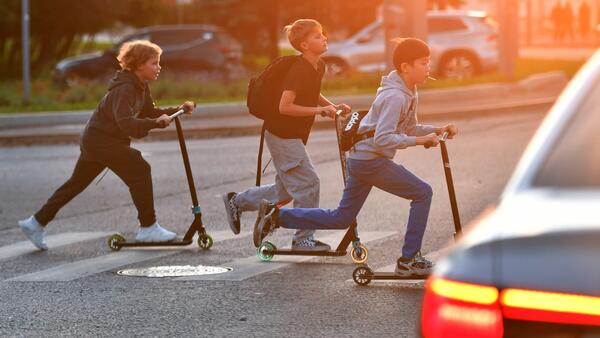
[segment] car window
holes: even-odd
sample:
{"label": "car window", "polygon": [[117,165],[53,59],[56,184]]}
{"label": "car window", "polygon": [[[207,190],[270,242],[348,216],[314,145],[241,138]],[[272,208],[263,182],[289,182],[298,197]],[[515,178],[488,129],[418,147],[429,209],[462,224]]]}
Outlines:
{"label": "car window", "polygon": [[587,94],[585,100],[578,110],[575,116],[570,120],[561,133],[558,141],[549,154],[534,180],[534,186],[565,188],[600,188],[600,134],[597,129],[600,124],[600,84],[596,83],[595,87]]}
{"label": "car window", "polygon": [[184,44],[193,42],[197,40],[207,40],[212,38],[212,32],[201,30],[183,30],[177,29],[173,30],[155,31],[151,33],[151,41],[162,47],[166,46],[170,46]]}
{"label": "car window", "polygon": [[467,27],[463,21],[459,18],[453,18],[433,17],[428,19],[428,29],[430,33],[434,33],[449,32],[458,31],[467,29]]}

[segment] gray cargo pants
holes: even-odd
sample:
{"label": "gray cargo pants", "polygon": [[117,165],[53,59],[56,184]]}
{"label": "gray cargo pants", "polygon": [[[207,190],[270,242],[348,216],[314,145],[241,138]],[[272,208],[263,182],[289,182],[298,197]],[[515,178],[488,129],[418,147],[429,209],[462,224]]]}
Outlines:
{"label": "gray cargo pants", "polygon": [[[262,198],[277,203],[292,199],[294,208],[318,208],[320,195],[320,181],[315,169],[306,151],[305,146],[300,139],[282,139],[265,130],[265,141],[270,153],[276,172],[275,183],[251,188],[237,195],[235,202],[240,211],[257,211]],[[299,240],[310,237],[314,234],[315,230],[299,230],[293,235],[293,240]]]}

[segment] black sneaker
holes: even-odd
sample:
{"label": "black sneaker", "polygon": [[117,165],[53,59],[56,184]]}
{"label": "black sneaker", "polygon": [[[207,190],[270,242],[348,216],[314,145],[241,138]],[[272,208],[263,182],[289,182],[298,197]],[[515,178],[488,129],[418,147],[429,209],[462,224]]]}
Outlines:
{"label": "black sneaker", "polygon": [[222,195],[222,196],[225,207],[228,222],[231,229],[234,234],[240,234],[240,220],[241,212],[235,203],[235,199],[238,193],[232,192],[227,193]]}
{"label": "black sneaker", "polygon": [[395,273],[399,275],[406,276],[411,276],[413,275],[418,276],[429,275],[434,267],[434,263],[428,260],[422,256],[420,252],[416,252],[418,253],[412,258],[406,258],[402,257],[397,260],[397,264],[395,269]]}
{"label": "black sneaker", "polygon": [[291,245],[292,250],[309,251],[330,251],[331,247],[327,244],[318,240],[311,238],[304,238],[304,239],[292,241],[292,247]]}
{"label": "black sneaker", "polygon": [[270,233],[274,231],[277,227],[276,222],[279,210],[276,205],[266,200],[262,200],[260,204],[258,215],[255,225],[253,233],[253,241],[256,248],[261,244],[263,239]]}

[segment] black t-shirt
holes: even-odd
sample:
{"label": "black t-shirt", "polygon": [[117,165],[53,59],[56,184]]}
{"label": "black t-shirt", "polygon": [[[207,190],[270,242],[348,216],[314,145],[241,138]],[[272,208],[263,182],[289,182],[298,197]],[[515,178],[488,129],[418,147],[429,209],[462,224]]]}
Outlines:
{"label": "black t-shirt", "polygon": [[[318,106],[321,88],[321,83],[325,70],[325,63],[319,59],[317,70],[303,57],[299,57],[297,62],[291,67],[283,83],[283,90],[290,90],[295,92],[296,96],[293,104],[306,107],[314,107]],[[281,138],[288,139],[294,139],[298,138],[302,139],[303,143],[307,143],[309,134],[315,119],[314,115],[310,116],[298,117],[280,114],[277,114],[273,117],[268,119],[265,123],[265,128],[273,134]]]}

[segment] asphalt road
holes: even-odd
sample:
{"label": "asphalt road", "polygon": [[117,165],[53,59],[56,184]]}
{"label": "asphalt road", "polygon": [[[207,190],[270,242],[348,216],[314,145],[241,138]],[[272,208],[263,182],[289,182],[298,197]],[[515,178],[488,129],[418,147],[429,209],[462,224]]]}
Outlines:
{"label": "asphalt road", "polygon": [[[417,334],[418,316],[423,291],[420,283],[374,283],[367,287],[357,287],[350,281],[353,265],[349,257],[300,259],[277,255],[271,263],[259,263],[249,234],[255,215],[249,212],[243,216],[242,235],[234,236],[228,230],[220,194],[229,191],[240,191],[254,184],[255,159],[258,137],[245,137],[189,141],[188,146],[205,225],[216,241],[211,251],[203,251],[194,246],[177,249],[128,250],[112,253],[106,245],[106,235],[118,231],[131,238],[136,230],[136,213],[124,184],[110,171],[98,184],[94,183],[62,210],[48,228],[52,239],[49,252],[36,252],[16,227],[16,221],[33,213],[70,174],[78,154],[78,146],[71,145],[0,148],[0,336],[169,336],[173,335],[223,337],[240,336],[336,337],[347,336],[413,337]],[[458,121],[460,135],[448,145],[461,217],[465,225],[488,206],[495,203],[527,143],[544,116],[543,110]],[[168,141],[136,144],[152,166],[157,214],[161,224],[182,234],[192,221],[190,198],[177,142]],[[376,269],[393,264],[400,251],[410,203],[374,189],[359,216],[359,231],[369,250],[369,264]],[[453,228],[439,148],[415,148],[398,152],[396,160],[432,185],[434,198],[422,251],[426,254],[436,252],[451,242]],[[314,132],[308,147],[321,178],[321,206],[335,207],[341,195],[342,183],[334,133],[330,130]],[[233,271],[200,280],[180,278],[147,278],[118,276],[116,270],[165,265],[205,265],[233,267]],[[289,245],[290,231],[277,231],[273,241],[279,246]],[[331,237],[337,234],[322,232],[320,236],[336,246]],[[269,182],[273,179],[271,167],[263,181]]]}

